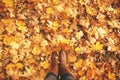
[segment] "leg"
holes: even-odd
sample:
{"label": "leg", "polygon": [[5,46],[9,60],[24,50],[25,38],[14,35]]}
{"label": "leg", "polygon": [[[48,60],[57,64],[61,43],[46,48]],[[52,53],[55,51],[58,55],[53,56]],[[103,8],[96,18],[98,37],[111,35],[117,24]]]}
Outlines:
{"label": "leg", "polygon": [[72,74],[70,72],[69,68],[67,66],[67,57],[65,52],[63,51],[61,51],[60,54],[60,68],[59,68],[61,79],[59,80],[74,80],[74,78]]}
{"label": "leg", "polygon": [[55,74],[51,72],[50,74],[49,72],[45,79],[46,80],[58,80],[58,78]]}
{"label": "leg", "polygon": [[71,75],[73,74],[67,73],[65,74],[63,76],[62,75],[60,80],[74,80],[74,77]]}
{"label": "leg", "polygon": [[58,62],[57,53],[55,52],[53,52],[51,58],[51,63],[52,61],[51,68],[52,68],[45,78],[45,80],[58,80]]}

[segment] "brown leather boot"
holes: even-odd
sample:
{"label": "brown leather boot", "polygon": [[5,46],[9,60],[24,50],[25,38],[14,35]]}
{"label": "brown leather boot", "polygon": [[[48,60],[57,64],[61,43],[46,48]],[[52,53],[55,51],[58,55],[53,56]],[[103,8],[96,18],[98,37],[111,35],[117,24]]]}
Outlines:
{"label": "brown leather boot", "polygon": [[53,72],[57,77],[58,75],[58,61],[59,63],[58,58],[57,52],[52,52],[51,61],[52,61],[51,68],[52,66],[51,72]]}
{"label": "brown leather boot", "polygon": [[69,71],[67,67],[67,56],[65,52],[61,50],[60,52],[59,59],[60,62],[59,67],[60,76],[65,75],[63,74],[69,73]]}

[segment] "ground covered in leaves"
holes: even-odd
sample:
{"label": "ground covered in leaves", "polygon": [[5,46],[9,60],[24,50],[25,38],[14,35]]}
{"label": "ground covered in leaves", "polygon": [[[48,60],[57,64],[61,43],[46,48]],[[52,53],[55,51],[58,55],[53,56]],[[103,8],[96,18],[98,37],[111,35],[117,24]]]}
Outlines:
{"label": "ground covered in leaves", "polygon": [[54,51],[60,51],[61,49],[67,52],[69,65],[68,66],[73,74],[74,73],[76,80],[120,80],[120,0],[0,0],[0,80],[43,80],[51,64],[51,53]]}

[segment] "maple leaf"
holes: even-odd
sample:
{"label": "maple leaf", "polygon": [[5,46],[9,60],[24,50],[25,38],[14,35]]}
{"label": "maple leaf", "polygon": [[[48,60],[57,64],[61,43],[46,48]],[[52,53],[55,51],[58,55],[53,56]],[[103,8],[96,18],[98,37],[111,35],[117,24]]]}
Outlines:
{"label": "maple leaf", "polygon": [[10,70],[14,68],[16,66],[12,63],[11,63],[6,66],[6,70]]}
{"label": "maple leaf", "polygon": [[11,41],[11,37],[7,36],[4,37],[4,42],[3,40],[4,44],[9,45],[12,40]]}
{"label": "maple leaf", "polygon": [[78,75],[82,76],[84,73],[84,71],[80,69],[78,72]]}
{"label": "maple leaf", "polygon": [[93,49],[97,51],[99,51],[103,49],[103,44],[99,43],[101,42],[96,42],[96,43],[92,45]]}
{"label": "maple leaf", "polygon": [[11,45],[13,49],[18,49],[20,45],[14,41],[10,42],[10,44]]}
{"label": "maple leaf", "polygon": [[58,4],[59,1],[57,0],[53,0],[53,4]]}
{"label": "maple leaf", "polygon": [[69,40],[65,39],[64,39],[60,41],[62,43],[69,44]]}
{"label": "maple leaf", "polygon": [[57,30],[59,26],[59,23],[56,21],[54,21],[53,24],[53,30]]}
{"label": "maple leaf", "polygon": [[83,61],[84,60],[80,59],[78,61],[74,63],[74,69],[76,70],[80,69],[83,65]]}
{"label": "maple leaf", "polygon": [[87,5],[86,8],[86,12],[89,14],[93,15],[93,8],[92,7]]}
{"label": "maple leaf", "polygon": [[19,38],[14,36],[10,36],[6,35],[5,37],[4,35],[4,42],[3,40],[4,44],[9,45],[11,45],[9,44],[13,41],[18,42],[21,40]]}
{"label": "maple leaf", "polygon": [[74,55],[71,55],[69,58],[69,62],[75,62],[77,59],[78,58]]}
{"label": "maple leaf", "polygon": [[33,55],[38,55],[40,53],[40,49],[38,45],[34,46],[34,47],[32,51]]}
{"label": "maple leaf", "polygon": [[64,28],[62,31],[64,33],[66,33],[70,30],[68,28]]}
{"label": "maple leaf", "polygon": [[75,52],[80,53],[81,49],[78,47],[76,47],[75,50]]}
{"label": "maple leaf", "polygon": [[61,23],[65,25],[67,28],[69,26],[68,21],[69,20],[65,19],[64,20],[63,19]]}
{"label": "maple leaf", "polygon": [[25,66],[21,63],[19,62],[15,64],[15,65],[17,69],[21,69]]}
{"label": "maple leaf", "polygon": [[81,36],[82,38],[84,34],[83,31],[79,31],[78,33],[77,31],[75,36],[77,39],[81,39]]}
{"label": "maple leaf", "polygon": [[12,34],[13,30],[15,30],[14,26],[9,26],[5,28],[10,34],[11,32]]}
{"label": "maple leaf", "polygon": [[14,23],[14,19],[8,18],[6,19],[2,19],[1,21],[5,24],[7,24]]}
{"label": "maple leaf", "polygon": [[26,30],[25,23],[21,21],[18,21],[17,19],[16,24],[17,25],[19,30],[24,31]]}
{"label": "maple leaf", "polygon": [[62,12],[64,10],[63,6],[65,5],[62,4],[60,4],[56,6],[57,11]]}
{"label": "maple leaf", "polygon": [[50,63],[47,61],[43,61],[41,66],[45,69],[48,69],[50,67]]}
{"label": "maple leaf", "polygon": [[84,0],[79,0],[79,2],[81,5],[85,4]]}
{"label": "maple leaf", "polygon": [[108,78],[111,80],[115,80],[115,74],[110,72],[109,70],[108,74]]}
{"label": "maple leaf", "polygon": [[49,8],[46,8],[46,13],[48,14],[52,14],[53,10],[51,7],[47,7]]}
{"label": "maple leaf", "polygon": [[5,0],[1,1],[6,4],[4,5],[7,7],[12,7],[14,2],[12,1],[14,0]]}

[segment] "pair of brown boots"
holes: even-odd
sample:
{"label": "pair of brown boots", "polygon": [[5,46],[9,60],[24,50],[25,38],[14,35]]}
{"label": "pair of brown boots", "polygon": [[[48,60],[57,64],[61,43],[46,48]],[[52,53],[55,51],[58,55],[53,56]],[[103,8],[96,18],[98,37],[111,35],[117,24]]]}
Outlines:
{"label": "pair of brown boots", "polygon": [[51,64],[52,68],[51,72],[53,72],[57,77],[60,73],[60,76],[65,75],[63,74],[69,73],[69,69],[67,67],[67,56],[65,52],[61,50],[59,53],[59,57],[57,53],[58,52],[53,52],[51,57],[52,65]]}

